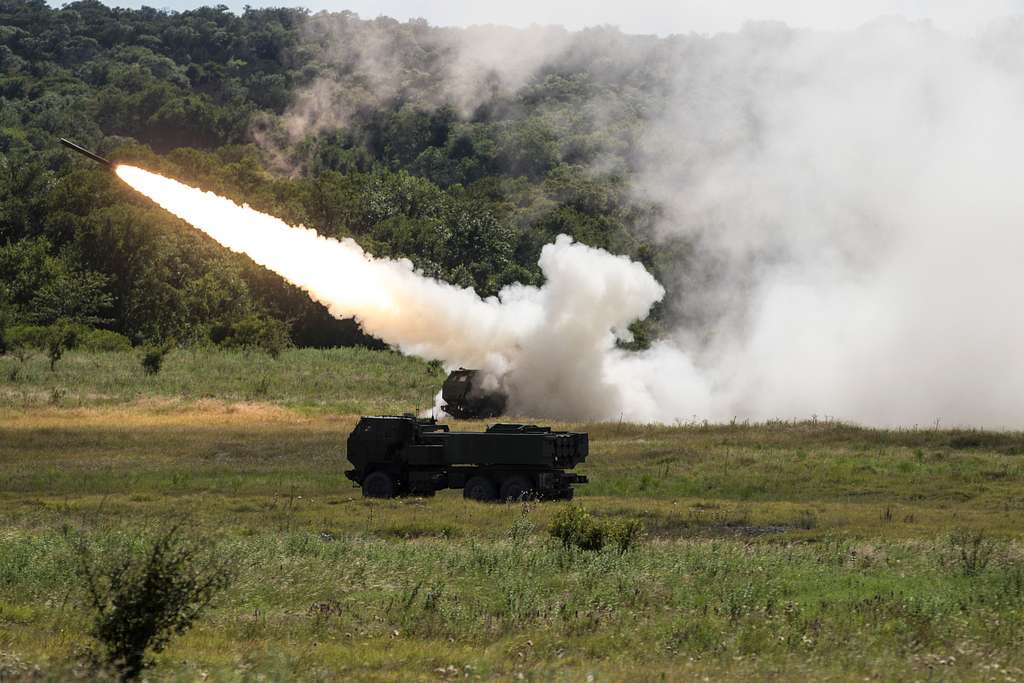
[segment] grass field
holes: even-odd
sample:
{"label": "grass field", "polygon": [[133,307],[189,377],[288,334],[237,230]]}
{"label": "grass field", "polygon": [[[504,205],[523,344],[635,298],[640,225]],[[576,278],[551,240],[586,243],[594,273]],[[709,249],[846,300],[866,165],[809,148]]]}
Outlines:
{"label": "grass field", "polygon": [[238,561],[239,577],[189,633],[173,641],[146,676],[153,680],[686,680],[1024,680],[1024,434],[920,429],[882,432],[823,422],[671,426],[616,424],[570,425],[590,432],[592,446],[577,500],[595,515],[641,519],[647,531],[641,546],[627,552],[566,550],[545,531],[562,503],[491,505],[466,502],[454,491],[433,498],[367,502],[345,478],[344,439],[360,413],[396,413],[426,406],[444,378],[435,369],[396,354],[350,350],[288,352],[279,359],[211,351],[174,351],[159,376],[145,376],[133,354],[68,354],[52,374],[45,359],[0,357],[0,680],[69,678],[87,645],[88,622],[65,529],[83,533],[100,550],[116,554],[181,519],[192,537]]}

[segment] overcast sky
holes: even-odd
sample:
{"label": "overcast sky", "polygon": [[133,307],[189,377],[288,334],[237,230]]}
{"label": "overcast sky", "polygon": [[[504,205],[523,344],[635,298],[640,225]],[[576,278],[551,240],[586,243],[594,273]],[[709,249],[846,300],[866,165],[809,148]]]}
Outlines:
{"label": "overcast sky", "polygon": [[[681,0],[674,2],[662,0],[632,0],[628,2],[600,0],[377,0],[157,0],[103,0],[109,4],[127,7],[152,6],[163,9],[184,10],[204,5],[225,4],[237,12],[246,4],[257,7],[272,6],[302,6],[312,10],[353,11],[365,18],[387,15],[400,20],[421,17],[436,25],[502,24],[522,27],[532,24],[560,24],[572,29],[601,24],[615,25],[628,33],[706,33],[734,30],[747,20],[780,20],[794,26],[829,29],[854,27],[882,15],[900,15],[917,19],[929,19],[942,28],[970,32],[994,18],[1024,12],[1024,0]],[[63,4],[60,0],[49,0],[55,5]]]}

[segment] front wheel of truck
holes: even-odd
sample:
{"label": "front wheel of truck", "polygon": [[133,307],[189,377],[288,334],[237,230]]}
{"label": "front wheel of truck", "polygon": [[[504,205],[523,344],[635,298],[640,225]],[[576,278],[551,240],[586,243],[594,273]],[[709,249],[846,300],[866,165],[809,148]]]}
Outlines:
{"label": "front wheel of truck", "polygon": [[370,474],[365,478],[362,484],[362,492],[364,497],[373,498],[393,498],[395,493],[395,488],[394,483],[390,476],[386,472],[378,471]]}
{"label": "front wheel of truck", "polygon": [[507,479],[502,483],[500,493],[501,500],[507,502],[512,501],[514,502],[532,499],[534,495],[533,486],[529,478],[520,475],[516,475]]}
{"label": "front wheel of truck", "polygon": [[467,481],[465,485],[463,494],[466,499],[481,501],[492,501],[496,500],[498,493],[494,484],[491,480],[483,476],[474,476]]}

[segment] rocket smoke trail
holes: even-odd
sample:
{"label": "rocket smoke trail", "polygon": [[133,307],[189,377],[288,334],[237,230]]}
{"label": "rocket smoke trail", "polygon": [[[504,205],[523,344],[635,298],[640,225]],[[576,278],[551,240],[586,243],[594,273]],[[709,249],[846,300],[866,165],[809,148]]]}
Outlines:
{"label": "rocket smoke trail", "polygon": [[458,287],[418,274],[410,261],[373,258],[353,241],[326,238],[310,228],[291,226],[276,218],[210,193],[132,166],[117,165],[116,174],[129,185],[229,249],[243,254],[303,289],[337,317],[355,317],[367,332],[411,355],[484,370],[492,386],[501,385],[510,395],[510,410],[522,414],[579,419],[658,419],[655,406],[662,401],[643,385],[643,373],[635,372],[639,357],[616,349],[616,339],[628,337],[627,326],[645,315],[665,292],[640,263],[574,242],[564,235],[542,249],[539,263],[547,283],[542,288],[511,284],[494,297],[483,299],[471,289]]}
{"label": "rocket smoke trail", "polygon": [[[543,288],[511,286],[492,299],[421,276],[405,261],[374,259],[350,241],[335,241],[137,169],[121,168],[119,175],[177,215],[300,286],[339,316],[354,316],[370,332],[408,353],[484,370],[511,394],[511,411],[534,416],[650,421],[806,418],[816,414],[877,425],[960,425],[1020,428],[1024,423],[1024,363],[1020,363],[1024,294],[1024,194],[1019,189],[1024,151],[1024,22],[1012,17],[969,35],[888,17],[849,31],[815,31],[755,23],[736,33],[645,42],[649,49],[601,31],[565,37],[576,48],[552,52],[542,38],[509,77],[515,88],[537,64],[572,65],[585,54],[610,84],[629,86],[651,64],[664,64],[669,81],[664,99],[645,122],[629,180],[637,198],[659,207],[655,223],[643,238],[670,255],[682,244],[692,256],[660,269],[672,295],[665,300],[665,338],[645,353],[622,352],[615,339],[664,295],[661,287],[640,265],[560,238],[542,251]],[[599,88],[585,107],[600,131],[619,114],[616,101]],[[304,104],[334,100],[300,96],[289,120],[324,121]],[[374,54],[363,66],[386,85],[390,61]],[[479,55],[492,39],[468,35],[463,56]],[[340,38],[333,44],[343,65],[351,47]],[[461,102],[458,77],[443,98]],[[503,65],[507,51],[485,51]]]}

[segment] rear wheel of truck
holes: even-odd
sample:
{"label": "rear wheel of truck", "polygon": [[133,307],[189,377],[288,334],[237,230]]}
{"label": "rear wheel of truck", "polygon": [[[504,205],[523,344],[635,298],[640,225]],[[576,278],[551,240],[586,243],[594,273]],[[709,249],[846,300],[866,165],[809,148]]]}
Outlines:
{"label": "rear wheel of truck", "polygon": [[362,484],[362,492],[364,497],[373,498],[393,498],[395,493],[395,488],[394,483],[390,476],[384,472],[378,471],[370,474],[365,478]]}
{"label": "rear wheel of truck", "polygon": [[464,498],[479,501],[491,501],[496,500],[498,493],[494,484],[491,480],[483,476],[474,476],[467,481],[464,488]]}
{"label": "rear wheel of truck", "polygon": [[531,499],[533,496],[533,486],[528,477],[520,475],[516,475],[507,479],[502,483],[500,493],[500,499],[503,501],[519,501]]}

